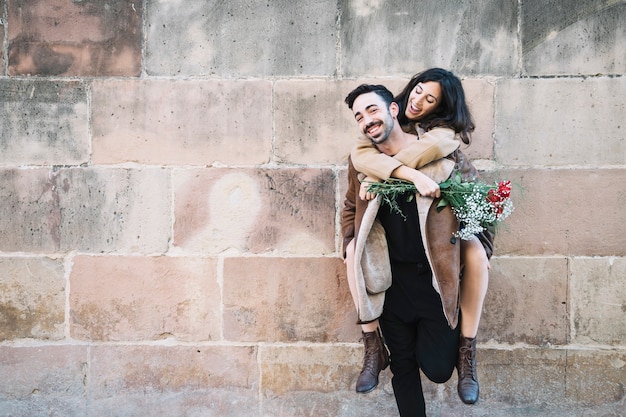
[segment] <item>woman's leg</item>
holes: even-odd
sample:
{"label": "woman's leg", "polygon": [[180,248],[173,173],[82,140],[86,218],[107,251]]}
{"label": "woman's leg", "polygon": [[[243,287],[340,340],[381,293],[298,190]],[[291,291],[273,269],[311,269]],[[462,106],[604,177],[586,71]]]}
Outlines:
{"label": "woman's leg", "polygon": [[461,240],[461,259],[464,265],[460,291],[461,295],[460,306],[462,315],[461,326],[461,332],[464,337],[471,338],[476,337],[481,317],[484,300],[487,292],[489,278],[488,274],[489,266],[489,262],[484,249],[478,238],[474,237],[470,240]]}
{"label": "woman's leg", "polygon": [[476,337],[481,317],[483,305],[488,286],[488,271],[490,266],[484,248],[476,236],[472,240],[463,240],[461,244],[461,258],[464,264],[463,275],[460,292],[461,324],[461,333],[457,365],[458,373],[458,395],[465,404],[474,404],[479,398],[479,386],[476,368]]}
{"label": "woman's leg", "polygon": [[[372,391],[378,384],[378,380],[380,371],[386,368],[389,363],[388,354],[378,327],[380,322],[376,320],[372,322],[361,324],[362,338],[364,345],[364,353],[363,366],[356,383],[356,393],[366,393]],[[350,290],[355,306],[358,312],[358,298],[356,290],[354,268],[354,239],[346,246],[346,273]]]}

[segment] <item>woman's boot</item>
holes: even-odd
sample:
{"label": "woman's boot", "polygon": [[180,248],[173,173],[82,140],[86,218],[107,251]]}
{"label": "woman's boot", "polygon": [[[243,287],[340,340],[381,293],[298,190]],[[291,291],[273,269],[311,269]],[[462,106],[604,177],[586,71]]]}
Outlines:
{"label": "woman's boot", "polygon": [[389,356],[379,329],[372,332],[362,332],[365,351],[362,371],[357,379],[356,388],[356,393],[367,393],[373,390],[378,384],[378,379],[380,371],[386,368],[389,364]]}
{"label": "woman's boot", "polygon": [[479,397],[479,386],[476,369],[476,338],[466,338],[461,335],[460,342],[457,366],[458,374],[458,394],[461,400],[466,404],[473,404],[477,402]]}

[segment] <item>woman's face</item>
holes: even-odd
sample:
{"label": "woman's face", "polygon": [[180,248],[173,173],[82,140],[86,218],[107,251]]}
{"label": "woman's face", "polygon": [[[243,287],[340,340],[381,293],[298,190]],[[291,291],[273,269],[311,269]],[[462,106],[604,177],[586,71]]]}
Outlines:
{"label": "woman's face", "polygon": [[405,116],[412,121],[417,121],[422,119],[426,116],[435,111],[441,100],[441,88],[439,83],[435,81],[426,81],[428,82],[418,83],[411,92],[408,99],[405,112]]}

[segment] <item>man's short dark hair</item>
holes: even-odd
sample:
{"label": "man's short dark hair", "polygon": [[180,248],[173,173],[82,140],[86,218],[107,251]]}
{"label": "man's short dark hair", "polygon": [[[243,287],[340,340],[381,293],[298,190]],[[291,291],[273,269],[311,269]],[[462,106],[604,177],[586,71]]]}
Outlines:
{"label": "man's short dark hair", "polygon": [[344,100],[348,106],[352,111],[353,104],[357,97],[361,95],[373,92],[383,99],[388,107],[393,101],[393,95],[385,86],[381,85],[365,84],[361,84],[349,93]]}

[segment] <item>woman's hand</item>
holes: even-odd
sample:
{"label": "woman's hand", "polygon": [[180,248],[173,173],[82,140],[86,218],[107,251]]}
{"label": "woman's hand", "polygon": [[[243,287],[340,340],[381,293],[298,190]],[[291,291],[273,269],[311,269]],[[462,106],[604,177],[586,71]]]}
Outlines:
{"label": "woman's hand", "polygon": [[372,178],[366,177],[361,183],[361,185],[359,191],[359,196],[361,200],[367,201],[375,199],[377,194],[372,192],[369,192],[368,189],[370,185],[371,182],[374,182]]}

